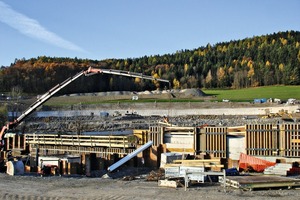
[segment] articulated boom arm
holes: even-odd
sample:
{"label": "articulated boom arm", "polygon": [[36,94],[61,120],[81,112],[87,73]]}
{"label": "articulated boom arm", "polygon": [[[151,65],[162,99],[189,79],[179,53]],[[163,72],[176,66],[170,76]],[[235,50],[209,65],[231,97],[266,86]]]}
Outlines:
{"label": "articulated boom arm", "polygon": [[29,115],[34,111],[41,105],[43,104],[49,99],[56,93],[69,84],[81,76],[86,72],[84,71],[82,71],[71,77],[67,79],[63,82],[59,84],[52,88],[44,94],[41,96],[32,104],[16,119],[12,122],[9,122],[7,125],[3,126],[3,127],[0,133],[0,140],[3,140],[3,138],[7,130],[11,129],[15,127],[20,123],[24,120],[23,119]]}
{"label": "articulated boom arm", "polygon": [[170,83],[170,81],[168,80],[157,78],[155,78],[151,76],[144,75],[141,73],[136,73],[128,71],[115,70],[111,69],[101,69],[89,68],[87,71],[86,76],[93,75],[99,73],[103,73],[115,75],[125,76],[129,77],[133,77],[138,78],[151,80],[155,81],[164,82]]}
{"label": "articulated boom arm", "polygon": [[[24,119],[53,96],[55,94],[62,89],[72,82],[74,81],[83,75],[88,76],[105,73],[107,74],[118,75],[122,76],[133,77],[150,80],[170,83],[168,80],[155,78],[150,76],[147,76],[142,74],[125,71],[106,69],[98,69],[90,67],[88,70],[82,71],[71,77],[67,79],[61,83],[55,86],[41,96],[15,120],[12,122],[10,122],[4,126],[3,127],[0,133],[0,141],[3,141],[4,136],[7,131],[8,130],[14,128],[20,124]],[[0,147],[4,145],[0,144]]]}

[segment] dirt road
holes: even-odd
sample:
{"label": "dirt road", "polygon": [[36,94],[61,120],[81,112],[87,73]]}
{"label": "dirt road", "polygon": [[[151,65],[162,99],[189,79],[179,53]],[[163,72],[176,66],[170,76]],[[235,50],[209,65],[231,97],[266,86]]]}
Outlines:
{"label": "dirt road", "polygon": [[275,199],[287,199],[292,200],[300,199],[300,191],[295,189],[289,190],[271,190],[249,191],[243,191],[238,189],[228,188],[224,192],[224,188],[216,183],[215,185],[211,185],[208,183],[201,183],[194,185],[186,191],[182,188],[168,188],[158,187],[156,182],[148,182],[144,179],[129,181],[124,181],[120,179],[86,178],[88,177],[42,177],[33,175],[19,176],[11,176],[4,174],[0,174],[0,199],[47,200],[56,200],[81,199],[85,200],[96,199],[116,199],[120,200],[133,199],[162,199],[166,200],[185,199],[216,199],[220,200],[245,199],[256,199],[260,200]]}

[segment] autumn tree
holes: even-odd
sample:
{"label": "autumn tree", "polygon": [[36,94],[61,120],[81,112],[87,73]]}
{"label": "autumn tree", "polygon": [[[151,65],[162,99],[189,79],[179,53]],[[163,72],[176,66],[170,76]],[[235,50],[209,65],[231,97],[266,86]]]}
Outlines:
{"label": "autumn tree", "polygon": [[219,87],[223,87],[224,86],[225,72],[224,68],[222,67],[221,67],[217,69],[217,77],[218,85]]}
{"label": "autumn tree", "polygon": [[[114,69],[137,72],[170,80],[176,88],[200,87],[237,88],[260,86],[278,84],[290,84],[295,85],[300,84],[300,31],[287,31],[227,42],[221,42],[214,45],[208,44],[192,50],[179,50],[171,54],[145,56],[138,58],[91,60],[87,59],[40,56],[36,58],[31,58],[27,60],[25,58],[17,59],[9,66],[3,66],[0,70],[0,88],[2,92],[9,92],[13,86],[21,86],[26,93],[35,93],[40,94],[45,92],[55,85],[65,80],[76,73],[86,69],[90,66],[107,69]],[[86,92],[95,92],[109,90],[129,90],[133,89],[144,90],[156,89],[162,86],[157,82],[146,81],[136,82],[133,80],[122,79],[114,77],[112,79],[103,76],[100,81],[98,77],[93,77],[88,80],[81,78],[72,83],[72,87],[65,87],[63,93]]]}
{"label": "autumn tree", "polygon": [[207,88],[211,88],[212,84],[212,80],[213,78],[212,77],[211,70],[209,70],[205,79],[205,87]]}

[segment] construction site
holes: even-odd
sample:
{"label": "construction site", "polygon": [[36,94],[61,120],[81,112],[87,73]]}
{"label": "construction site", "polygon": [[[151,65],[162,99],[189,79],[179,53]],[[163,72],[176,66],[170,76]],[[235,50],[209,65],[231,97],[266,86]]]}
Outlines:
{"label": "construction site", "polygon": [[[186,192],[187,188],[200,187],[196,183],[216,182],[225,190],[229,187],[246,190],[282,188],[298,188],[300,184],[300,170],[299,166],[300,158],[300,130],[298,104],[287,105],[271,103],[258,105],[238,103],[188,103],[184,105],[176,103],[138,103],[137,99],[133,99],[134,103],[117,103],[98,106],[75,106],[69,109],[56,111],[37,111],[35,110],[69,82],[65,81],[43,95],[24,112],[17,114],[17,119],[3,127],[1,134],[2,141],[2,169],[6,174],[14,176],[38,175],[50,177],[72,177],[77,176],[107,178],[120,178],[132,180],[144,173],[144,179],[157,182],[157,187],[184,187]],[[192,95],[191,91],[198,94],[200,90],[184,90],[172,95]],[[104,73],[90,68],[88,72],[81,72],[80,76],[89,73]],[[120,72],[110,70],[103,72],[120,74]],[[133,77],[141,75],[135,74],[128,74]],[[128,94],[132,96],[138,96],[138,94]],[[60,98],[73,98],[71,97],[56,97]],[[250,177],[249,173],[256,173]],[[17,130],[13,134],[12,129]],[[160,94],[169,93],[165,91]]]}

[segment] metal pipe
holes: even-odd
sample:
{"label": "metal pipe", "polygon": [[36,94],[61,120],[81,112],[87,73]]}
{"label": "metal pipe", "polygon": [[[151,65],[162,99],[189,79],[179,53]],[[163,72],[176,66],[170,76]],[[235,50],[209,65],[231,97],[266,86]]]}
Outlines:
{"label": "metal pipe", "polygon": [[132,158],[136,156],[139,153],[145,150],[153,144],[153,141],[150,141],[148,142],[142,146],[126,156],[126,157],[123,158],[109,167],[108,166],[108,171],[110,172],[114,170],[128,161]]}

